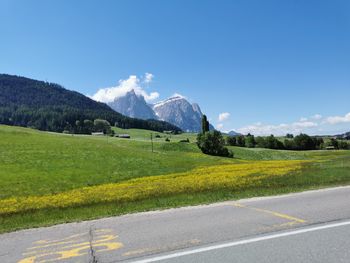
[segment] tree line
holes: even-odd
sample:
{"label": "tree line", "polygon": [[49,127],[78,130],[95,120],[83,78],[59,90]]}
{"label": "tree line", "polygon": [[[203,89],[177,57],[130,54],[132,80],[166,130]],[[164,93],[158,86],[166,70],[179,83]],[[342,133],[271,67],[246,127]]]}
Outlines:
{"label": "tree line", "polygon": [[122,115],[118,116],[112,112],[108,112],[92,110],[81,110],[64,106],[58,107],[43,107],[38,109],[34,109],[26,107],[6,107],[0,106],[0,124],[28,127],[40,130],[58,132],[62,132],[69,127],[75,128],[76,124],[76,121],[84,122],[86,120],[104,119],[116,126],[125,129],[134,128],[152,130],[162,132],[165,130],[169,130],[178,132],[182,131],[179,128],[166,122],[151,120],[147,120],[147,121],[139,119],[129,118]]}
{"label": "tree line", "polygon": [[326,142],[323,138],[315,136],[310,136],[306,134],[300,134],[294,137],[293,135],[287,134],[283,142],[281,140],[272,135],[265,137],[260,136],[256,137],[253,135],[249,134],[245,136],[244,135],[236,136],[228,136],[226,139],[226,145],[253,148],[263,148],[285,150],[318,150],[325,149],[328,147],[336,149],[350,149],[350,144],[343,140],[339,140],[332,138]]}

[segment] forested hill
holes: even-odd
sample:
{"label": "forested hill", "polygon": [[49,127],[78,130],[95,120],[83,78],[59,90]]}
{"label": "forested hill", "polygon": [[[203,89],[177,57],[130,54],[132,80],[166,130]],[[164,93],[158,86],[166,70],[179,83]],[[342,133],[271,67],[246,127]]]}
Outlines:
{"label": "forested hill", "polygon": [[130,118],[116,112],[104,103],[97,102],[77,92],[67,90],[57,84],[4,74],[0,74],[0,124],[12,125],[30,127],[42,130],[61,132],[74,126],[77,120],[83,121],[86,120],[105,119],[111,123],[111,125],[116,125],[123,128],[137,128],[154,130],[158,131],[171,130],[179,131],[179,128],[166,122],[151,120],[143,120]]}

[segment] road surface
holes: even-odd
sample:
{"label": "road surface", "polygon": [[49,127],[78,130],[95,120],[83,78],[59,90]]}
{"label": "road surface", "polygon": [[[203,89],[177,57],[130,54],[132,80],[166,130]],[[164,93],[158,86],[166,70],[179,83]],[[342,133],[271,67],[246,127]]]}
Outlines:
{"label": "road surface", "polygon": [[205,206],[200,206],[134,214],[110,218],[21,231],[0,235],[0,262],[8,263],[17,262],[23,263],[46,262],[163,262],[305,262],[350,262],[350,187],[334,188],[266,198],[257,198],[219,203]]}

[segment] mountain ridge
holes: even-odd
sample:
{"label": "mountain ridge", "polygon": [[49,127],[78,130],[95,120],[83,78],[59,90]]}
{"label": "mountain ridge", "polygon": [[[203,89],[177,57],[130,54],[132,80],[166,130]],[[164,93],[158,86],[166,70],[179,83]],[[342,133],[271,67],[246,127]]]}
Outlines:
{"label": "mountain ridge", "polygon": [[339,139],[343,139],[350,140],[350,132],[345,132],[345,133],[334,136],[337,137]]}
{"label": "mountain ridge", "polygon": [[[179,127],[184,131],[191,132],[201,132],[201,121],[203,114],[198,103],[191,103],[184,97],[179,95],[170,97],[164,100],[151,104],[147,104],[142,96],[143,95],[137,95],[132,89],[123,96],[116,98],[113,102],[108,104],[111,108],[128,116],[131,116],[143,119],[156,119],[168,122]],[[215,129],[212,125],[210,129]]]}
{"label": "mountain ridge", "polygon": [[228,135],[231,136],[241,136],[242,134],[237,132],[233,130],[232,130],[228,132]]}

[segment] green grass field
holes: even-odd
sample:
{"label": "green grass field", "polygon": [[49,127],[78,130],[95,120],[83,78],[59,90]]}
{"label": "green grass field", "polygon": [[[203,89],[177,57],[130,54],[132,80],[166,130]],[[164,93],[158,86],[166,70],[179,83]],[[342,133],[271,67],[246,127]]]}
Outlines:
{"label": "green grass field", "polygon": [[[159,134],[160,138],[154,138],[154,152],[151,152],[150,131],[142,130],[123,130],[115,128],[116,133],[126,133],[131,135],[131,139],[77,135],[67,135],[44,132],[23,128],[0,125],[0,233],[23,228],[34,227],[122,214],[132,212],[214,202],[224,200],[276,194],[346,184],[350,183],[350,151],[319,151],[301,152],[231,147],[235,154],[235,159],[208,156],[201,153],[195,144],[195,134],[168,135],[154,132],[153,136]],[[178,142],[189,137],[190,143]],[[165,137],[169,137],[170,142],[165,142]]]}
{"label": "green grass field", "polygon": [[[137,129],[123,129],[115,127],[111,128],[114,130],[116,134],[129,134],[133,140],[146,141],[150,141],[151,135],[152,133],[153,139],[156,142],[165,142],[166,137],[167,138],[172,142],[179,142],[180,140],[184,140],[189,139],[190,142],[193,143],[197,140],[196,139],[197,134],[193,133],[184,133],[176,135],[172,134],[168,134],[157,132],[147,130]],[[157,138],[156,135],[160,136],[160,138]]]}

